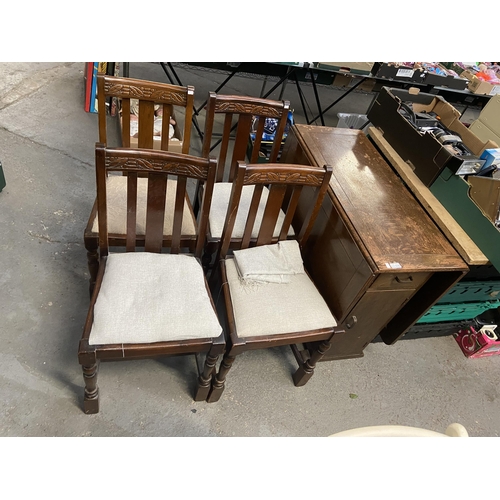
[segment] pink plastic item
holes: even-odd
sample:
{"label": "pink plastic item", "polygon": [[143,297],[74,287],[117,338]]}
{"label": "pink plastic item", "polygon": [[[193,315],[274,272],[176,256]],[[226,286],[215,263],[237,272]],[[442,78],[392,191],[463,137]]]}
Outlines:
{"label": "pink plastic item", "polygon": [[497,325],[484,325],[478,332],[472,327],[460,330],[455,336],[455,339],[465,356],[469,358],[478,358],[496,355],[500,355],[500,341],[495,333],[495,329]]}

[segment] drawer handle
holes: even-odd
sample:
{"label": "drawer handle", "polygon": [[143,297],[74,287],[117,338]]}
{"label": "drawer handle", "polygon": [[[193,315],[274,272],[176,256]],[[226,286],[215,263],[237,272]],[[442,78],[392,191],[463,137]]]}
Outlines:
{"label": "drawer handle", "polygon": [[398,276],[396,276],[395,280],[399,283],[409,283],[413,282],[413,280],[412,276],[410,276],[407,278],[401,278]]}
{"label": "drawer handle", "polygon": [[351,329],[357,322],[357,318],[356,316],[352,316],[346,323],[346,327],[347,329]]}

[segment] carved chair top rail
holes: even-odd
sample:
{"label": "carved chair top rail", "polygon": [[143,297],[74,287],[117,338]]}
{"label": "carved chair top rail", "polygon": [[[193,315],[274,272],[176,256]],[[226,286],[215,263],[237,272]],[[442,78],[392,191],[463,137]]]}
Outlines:
{"label": "carved chair top rail", "polygon": [[103,82],[102,87],[104,95],[122,98],[133,98],[151,101],[159,103],[165,102],[181,106],[186,106],[188,101],[188,96],[194,95],[194,86],[180,86],[157,82],[152,82],[129,78],[123,78],[100,74],[98,76]]}
{"label": "carved chair top rail", "polygon": [[214,113],[232,113],[258,115],[277,118],[281,116],[284,110],[290,110],[290,101],[279,101],[243,96],[217,94],[213,92],[209,92],[209,104],[213,99]]}
{"label": "carved chair top rail", "polygon": [[[308,238],[324,197],[327,191],[332,172],[332,167],[326,165],[322,168],[313,166],[286,164],[246,164],[240,161],[237,170],[230,197],[229,206],[216,262],[227,255],[230,246],[232,234],[238,211],[243,186],[253,185],[255,186],[240,248],[246,248],[252,244],[260,245],[269,244],[275,239],[274,233],[280,212],[284,212],[284,220],[278,239],[286,239],[288,235],[288,229],[294,217],[303,186],[309,186],[315,190],[314,195],[303,223],[295,234],[299,243],[302,247]],[[251,236],[262,194],[264,185],[268,187],[268,195],[256,241]],[[289,188],[293,189],[291,195],[287,198],[286,193]]]}
{"label": "carved chair top rail", "polygon": [[[168,173],[172,175],[179,175],[188,176],[196,179],[203,180],[207,179],[211,166],[211,162],[217,161],[211,157],[207,164],[207,159],[178,153],[169,153],[168,158],[166,158],[163,151],[148,149],[135,150],[128,148],[106,148],[105,163],[104,163],[106,171],[111,171],[122,172],[126,171],[143,172],[147,171]],[[105,147],[101,144],[97,144],[96,147]]]}
{"label": "carved chair top rail", "polygon": [[[263,171],[261,164],[248,164],[246,166],[242,181],[243,185],[256,184],[293,184],[317,186],[321,186],[324,180],[325,172],[329,172],[328,176],[331,176],[332,168],[326,165],[323,169],[317,167],[301,166],[297,170],[297,165],[291,164],[272,164]],[[238,161],[238,167],[245,162]]]}
{"label": "carved chair top rail", "polygon": [[136,229],[138,194],[138,172],[144,173],[148,176],[145,239],[145,252],[161,252],[164,230],[164,218],[166,206],[167,178],[172,175],[177,177],[172,227],[172,236],[171,253],[176,253],[180,251],[182,237],[181,232],[183,218],[186,212],[183,208],[186,194],[187,179],[191,178],[203,181],[206,185],[199,218],[197,224],[197,235],[194,253],[196,257],[201,257],[206,234],[217,161],[213,158],[199,158],[194,156],[155,150],[120,148],[107,148],[101,143],[97,143],[96,150],[97,199],[99,223],[99,245],[101,256],[107,255],[109,251],[109,235],[107,227],[107,172],[111,170],[125,173],[128,177],[126,197],[127,201],[127,251],[132,251],[138,243]]}

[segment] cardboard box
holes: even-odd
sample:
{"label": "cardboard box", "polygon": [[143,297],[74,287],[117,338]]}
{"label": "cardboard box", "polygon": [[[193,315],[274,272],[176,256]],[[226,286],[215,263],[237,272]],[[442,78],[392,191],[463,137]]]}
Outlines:
{"label": "cardboard box", "polygon": [[[176,123],[174,126],[174,133],[173,137],[169,140],[168,147],[168,151],[176,153],[182,153],[183,142],[182,133],[177,121],[176,119]],[[153,136],[153,149],[160,150],[161,148],[161,136]],[[137,148],[138,144],[138,138],[132,137],[130,139],[130,148]],[[120,138],[121,136],[121,115],[120,117]],[[175,119],[174,114],[171,116]]]}
{"label": "cardboard box", "polygon": [[338,87],[350,87],[353,81],[353,77],[349,75],[340,74],[336,74],[332,85]]}
{"label": "cardboard box", "polygon": [[499,217],[500,207],[500,179],[490,178],[492,177],[469,176],[467,180],[471,187],[469,191],[469,196],[481,210],[484,216],[488,218],[494,225]]}
{"label": "cardboard box", "polygon": [[500,84],[492,84],[488,82],[482,80],[476,77],[474,73],[469,70],[464,70],[460,76],[468,80],[468,90],[473,93],[477,94],[486,95],[495,95],[500,94]]}
{"label": "cardboard box", "polygon": [[[333,86],[340,87],[352,87],[360,79],[350,75],[336,74],[333,82]],[[368,79],[362,83],[358,86],[356,90],[364,91],[369,92],[373,91],[376,83],[376,81],[372,79]]]}
{"label": "cardboard box", "polygon": [[490,141],[497,144],[500,144],[500,134],[496,133],[492,130],[479,118],[470,125],[469,130],[481,140],[484,141]]}
{"label": "cardboard box", "polygon": [[500,136],[500,95],[494,95],[484,107],[480,113],[478,119],[488,127],[492,131],[497,135],[495,136]]}
{"label": "cardboard box", "polygon": [[371,71],[374,63],[372,62],[317,62],[319,68],[330,69],[339,71],[343,71],[355,74],[364,74],[368,75]]}
{"label": "cardboard box", "polygon": [[495,95],[500,94],[500,84],[492,84],[488,82],[478,79],[476,76],[474,79],[469,81],[468,86],[469,91],[476,94],[487,95]]}
{"label": "cardboard box", "polygon": [[[482,141],[471,131],[460,122],[460,113],[440,96],[410,90],[383,87],[367,113],[368,118],[372,124],[382,130],[385,138],[397,152],[413,169],[415,173],[425,185],[429,187],[439,175],[442,170],[446,167],[455,172],[469,162],[473,165],[479,162],[479,157],[484,149],[497,148],[497,143],[490,141]],[[440,122],[451,131],[459,135],[463,143],[472,152],[472,156],[457,155],[436,139],[434,135],[429,132],[420,130],[413,126],[402,114],[404,102],[411,102],[415,112],[420,113],[435,112],[440,118]]]}
{"label": "cardboard box", "polygon": [[496,325],[484,325],[478,332],[473,326],[461,330],[455,335],[455,339],[465,356],[469,358],[480,358],[500,354],[500,342],[496,333]]}

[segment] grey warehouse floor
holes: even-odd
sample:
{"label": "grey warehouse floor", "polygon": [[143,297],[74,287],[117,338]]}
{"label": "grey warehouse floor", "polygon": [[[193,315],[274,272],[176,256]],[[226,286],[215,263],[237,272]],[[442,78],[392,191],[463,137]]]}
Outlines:
{"label": "grey warehouse floor", "polygon": [[[291,376],[295,361],[288,348],[249,352],[239,357],[228,377],[226,390],[218,404],[194,403],[192,397],[196,370],[194,357],[180,357],[101,364],[98,380],[102,404],[98,415],[85,415],[82,410],[83,378],[77,359],[77,349],[89,303],[86,253],[83,244],[83,231],[95,196],[94,145],[97,139],[97,116],[83,111],[83,63],[0,63],[0,156],[7,184],[0,194],[0,397],[3,403],[0,413],[0,436],[68,436],[151,436],[322,437],[351,428],[387,424],[412,426],[442,432],[454,421],[463,424],[472,437],[500,435],[500,357],[466,359],[451,336],[398,341],[393,347],[380,343],[368,344],[363,358],[320,363],[313,378],[302,388],[294,387]],[[209,90],[214,90],[226,75],[183,67],[176,68],[183,83],[195,86],[196,105],[202,104]],[[365,113],[373,95],[356,92],[328,112],[326,125],[335,125],[337,112]],[[157,63],[131,63],[129,76],[167,82],[166,76]],[[224,91],[259,96],[263,80],[236,77]],[[304,123],[295,86],[288,84],[283,97],[291,101],[297,123]],[[333,102],[339,91],[321,86],[320,90],[325,103]],[[193,129],[193,153],[200,152],[200,140]],[[314,111],[312,88],[306,88],[307,100]]]}

